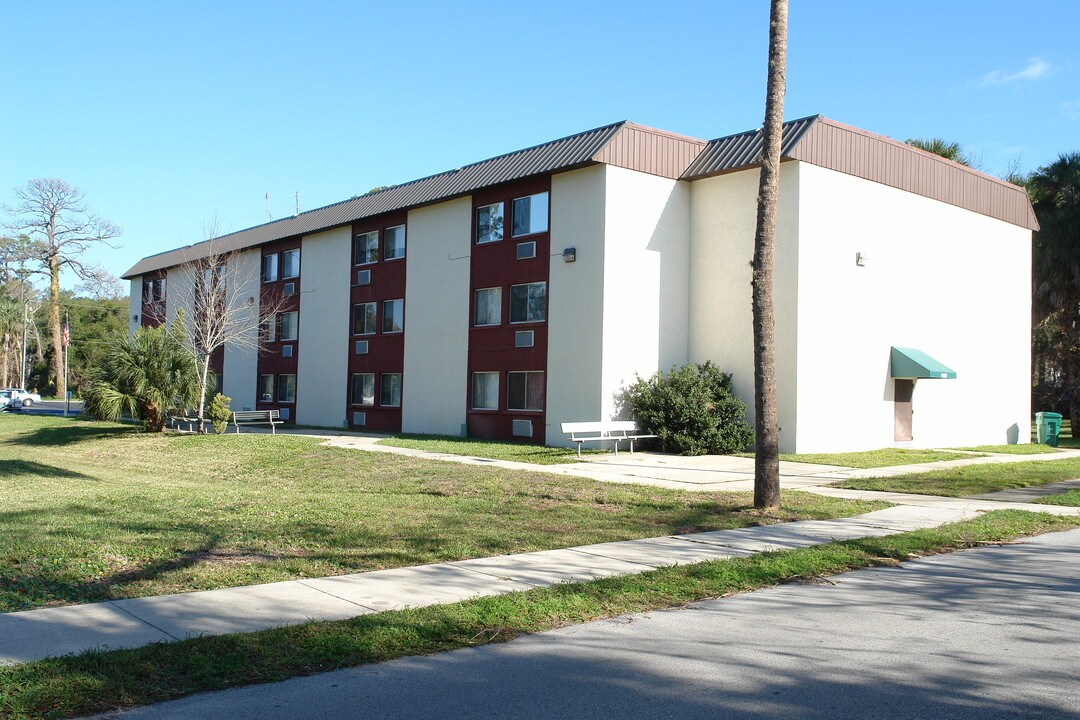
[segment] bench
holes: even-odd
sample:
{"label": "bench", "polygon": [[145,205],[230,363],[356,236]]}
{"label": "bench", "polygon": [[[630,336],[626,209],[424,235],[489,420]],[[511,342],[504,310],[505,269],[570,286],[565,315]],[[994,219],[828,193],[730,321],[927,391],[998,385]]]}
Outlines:
{"label": "bench", "polygon": [[170,415],[168,417],[169,425],[178,431],[180,430],[179,425],[186,423],[188,426],[188,432],[195,432],[195,426],[199,423],[199,419],[196,417],[191,417],[184,415]]}
{"label": "bench", "polygon": [[240,425],[270,424],[272,430],[272,434],[276,434],[276,425],[281,424],[279,412],[276,408],[269,410],[241,411],[235,411],[231,413],[232,418],[231,422],[236,428],[236,433],[240,434]]}
{"label": "bench", "polygon": [[615,454],[618,454],[619,442],[623,440],[629,441],[630,452],[633,453],[635,440],[656,438],[656,435],[639,433],[636,423],[632,421],[599,421],[597,422],[567,422],[561,423],[561,429],[563,433],[569,435],[569,440],[576,444],[578,457],[580,457],[582,444],[586,442],[598,442],[613,441]]}

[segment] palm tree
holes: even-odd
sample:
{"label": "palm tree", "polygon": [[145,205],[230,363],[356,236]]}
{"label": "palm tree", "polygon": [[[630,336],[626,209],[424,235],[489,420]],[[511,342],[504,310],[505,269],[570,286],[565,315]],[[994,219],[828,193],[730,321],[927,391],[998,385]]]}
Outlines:
{"label": "palm tree", "polygon": [[99,376],[85,393],[85,411],[100,419],[116,421],[124,414],[143,420],[147,431],[158,432],[163,431],[166,417],[171,410],[192,407],[198,403],[200,378],[194,358],[185,348],[182,323],[175,321],[170,327],[141,328],[131,337],[118,337],[111,342],[105,355]]}
{"label": "palm tree", "polygon": [[752,297],[755,364],[755,406],[756,424],[754,504],[757,509],[778,509],[780,504],[778,414],[776,400],[774,312],[772,290],[782,131],[783,103],[785,89],[788,0],[771,0],[769,52],[765,118],[762,134],[762,153],[753,262]]}
{"label": "palm tree", "polygon": [[912,146],[937,155],[966,166],[972,166],[972,159],[967,153],[963,151],[959,143],[946,141],[940,138],[921,139],[917,138],[908,138],[905,143]]}
{"label": "palm tree", "polygon": [[1080,422],[1080,151],[1061,155],[1056,161],[1033,172],[1026,183],[1040,227],[1035,234],[1033,258],[1033,295],[1036,323],[1056,338],[1052,352],[1058,366],[1064,369],[1069,396],[1069,415],[1074,423]]}

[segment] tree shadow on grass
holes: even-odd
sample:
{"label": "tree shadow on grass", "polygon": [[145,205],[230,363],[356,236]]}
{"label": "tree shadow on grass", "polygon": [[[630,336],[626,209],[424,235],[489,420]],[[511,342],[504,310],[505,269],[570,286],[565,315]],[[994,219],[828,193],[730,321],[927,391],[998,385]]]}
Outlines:
{"label": "tree shadow on grass", "polygon": [[11,479],[22,476],[27,476],[49,478],[62,478],[92,480],[97,480],[93,476],[53,465],[23,460],[5,460],[0,463],[0,477]]}
{"label": "tree shadow on grass", "polygon": [[15,436],[4,442],[9,445],[36,446],[65,446],[87,441],[124,436],[141,432],[140,428],[132,427],[121,427],[110,425],[86,424],[79,424],[41,427]]}

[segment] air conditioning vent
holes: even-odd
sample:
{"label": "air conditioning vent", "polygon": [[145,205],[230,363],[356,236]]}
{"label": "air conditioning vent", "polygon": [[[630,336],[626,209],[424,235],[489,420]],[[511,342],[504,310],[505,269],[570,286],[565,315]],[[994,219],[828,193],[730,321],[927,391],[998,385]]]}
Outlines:
{"label": "air conditioning vent", "polygon": [[512,433],[514,437],[526,437],[531,438],[533,435],[533,425],[531,420],[519,419],[514,419],[512,422]]}
{"label": "air conditioning vent", "polygon": [[284,284],[283,288],[283,292],[284,296],[292,296],[296,294],[296,288],[294,282],[289,282]]}
{"label": "air conditioning vent", "polygon": [[530,330],[524,331],[515,331],[515,348],[529,348],[534,346],[534,331]]}
{"label": "air conditioning vent", "polygon": [[371,280],[371,273],[370,269],[365,269],[363,270],[358,270],[356,274],[356,285],[366,285],[370,284]]}
{"label": "air conditioning vent", "polygon": [[536,256],[536,242],[533,241],[518,243],[516,249],[516,258],[519,260],[535,258]]}
{"label": "air conditioning vent", "polygon": [[356,426],[366,426],[366,412],[354,412],[353,415],[352,424]]}
{"label": "air conditioning vent", "polygon": [[291,408],[281,408],[279,411],[279,416],[281,420],[291,420]]}
{"label": "air conditioning vent", "polygon": [[293,357],[293,345],[283,345],[282,348],[282,358],[289,358]]}
{"label": "air conditioning vent", "polygon": [[359,355],[368,354],[368,340],[359,340],[355,342],[355,354]]}

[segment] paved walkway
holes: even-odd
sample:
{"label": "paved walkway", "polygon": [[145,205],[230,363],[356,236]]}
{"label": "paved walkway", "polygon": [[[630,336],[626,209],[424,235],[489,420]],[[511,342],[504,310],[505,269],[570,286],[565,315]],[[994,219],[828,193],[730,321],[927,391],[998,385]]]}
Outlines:
{"label": "paved walkway", "polygon": [[1063,494],[1073,490],[1080,490],[1080,479],[1035,486],[1005,490],[971,496],[973,498],[994,500],[1008,502],[1022,502],[1029,503],[1035,500],[1049,496]]}

